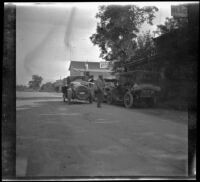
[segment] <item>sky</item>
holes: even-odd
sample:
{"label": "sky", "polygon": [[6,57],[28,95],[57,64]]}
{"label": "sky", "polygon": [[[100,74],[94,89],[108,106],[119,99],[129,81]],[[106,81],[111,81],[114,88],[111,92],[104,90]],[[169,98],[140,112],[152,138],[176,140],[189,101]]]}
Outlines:
{"label": "sky", "polygon": [[34,73],[43,77],[43,83],[50,81],[53,82],[57,80],[65,78],[69,75],[69,71],[68,71],[70,60],[79,61],[104,61],[99,57],[100,51],[98,47],[93,45],[89,38],[92,34],[96,32],[96,28],[98,20],[95,18],[99,5],[119,4],[123,5],[128,4],[133,4],[141,7],[146,6],[155,6],[160,10],[155,14],[156,16],[153,22],[154,26],[144,25],[141,31],[154,30],[156,29],[156,25],[164,23],[166,17],[171,17],[171,5],[183,4],[183,2],[145,2],[131,3],[131,2],[99,3],[95,2],[91,3],[17,3],[16,16],[16,84],[20,84],[27,85]]}

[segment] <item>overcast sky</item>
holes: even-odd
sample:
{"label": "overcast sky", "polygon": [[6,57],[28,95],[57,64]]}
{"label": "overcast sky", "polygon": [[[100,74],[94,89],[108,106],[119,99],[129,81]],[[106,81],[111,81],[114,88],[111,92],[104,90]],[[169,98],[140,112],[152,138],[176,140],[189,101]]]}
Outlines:
{"label": "overcast sky", "polygon": [[[109,3],[98,3],[95,2],[91,3],[38,3],[32,4],[28,3],[24,4],[21,3],[17,4],[16,23],[16,76],[17,84],[26,84],[30,81],[33,74],[37,74],[43,77],[43,83],[50,81],[54,81],[69,75],[68,70],[69,64],[69,60],[82,61],[102,61],[99,57],[100,52],[98,46],[93,46],[89,38],[96,30],[97,20],[95,16],[98,11],[98,6],[103,4],[105,5]],[[156,17],[154,20],[154,26],[146,25],[143,26],[143,31],[156,29],[156,25],[161,24],[165,21],[165,18],[171,16],[171,5],[178,4],[183,4],[180,2],[140,2],[138,3],[134,2],[133,4],[140,6],[155,6],[160,10],[156,13]],[[71,52],[65,43],[65,39],[69,42],[71,49]],[[111,4],[120,4],[119,2]],[[122,5],[126,5],[123,1]],[[125,3],[130,4],[131,2]]]}

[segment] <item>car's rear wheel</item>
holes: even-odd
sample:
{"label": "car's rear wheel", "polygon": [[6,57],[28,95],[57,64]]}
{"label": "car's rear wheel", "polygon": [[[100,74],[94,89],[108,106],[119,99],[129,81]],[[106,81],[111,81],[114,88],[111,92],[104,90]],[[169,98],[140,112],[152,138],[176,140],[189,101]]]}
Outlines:
{"label": "car's rear wheel", "polygon": [[133,105],[133,95],[129,92],[127,92],[124,96],[124,104],[126,108],[131,108]]}

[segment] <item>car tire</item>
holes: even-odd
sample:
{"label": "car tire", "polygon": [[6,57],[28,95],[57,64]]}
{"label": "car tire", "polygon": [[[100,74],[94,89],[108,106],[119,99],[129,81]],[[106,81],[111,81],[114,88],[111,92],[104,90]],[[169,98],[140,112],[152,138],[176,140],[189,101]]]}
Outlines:
{"label": "car tire", "polygon": [[125,93],[124,98],[124,106],[127,108],[131,108],[133,105],[133,96],[130,92],[126,92],[128,93]]}

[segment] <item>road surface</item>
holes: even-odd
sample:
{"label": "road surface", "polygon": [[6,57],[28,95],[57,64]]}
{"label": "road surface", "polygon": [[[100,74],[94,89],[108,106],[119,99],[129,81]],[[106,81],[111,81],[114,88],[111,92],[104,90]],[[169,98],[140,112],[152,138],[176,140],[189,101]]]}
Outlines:
{"label": "road surface", "polygon": [[36,93],[32,98],[31,93],[24,97],[20,97],[17,93],[17,125],[16,132],[17,130],[16,170],[17,176],[75,176],[79,177],[84,176],[181,176],[187,176],[188,149],[187,126],[187,113],[175,111],[154,109],[127,109],[121,106],[117,106],[104,104],[102,108],[97,108],[95,103],[92,104],[76,102],[70,105],[62,101],[61,94],[37,97]]}

